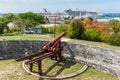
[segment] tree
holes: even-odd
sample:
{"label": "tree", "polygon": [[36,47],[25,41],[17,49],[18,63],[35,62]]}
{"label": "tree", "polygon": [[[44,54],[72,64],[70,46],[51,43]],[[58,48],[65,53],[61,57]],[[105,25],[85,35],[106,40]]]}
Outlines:
{"label": "tree", "polygon": [[6,28],[6,23],[0,21],[0,34],[3,34],[4,32],[5,26]]}
{"label": "tree", "polygon": [[85,30],[82,22],[80,19],[75,19],[71,22],[71,26],[69,32],[69,37],[74,38],[81,39],[83,35]]}
{"label": "tree", "polygon": [[5,30],[6,34],[7,33],[10,31],[8,25],[8,23],[12,22],[14,20],[15,16],[14,14],[10,13],[6,14],[3,14],[3,15],[0,20],[0,30],[1,28],[0,33],[3,34]]}
{"label": "tree", "polygon": [[14,18],[16,16],[11,13],[7,13],[9,14],[5,14],[1,17],[0,18],[0,34],[3,34],[5,32],[3,31],[9,32],[9,27],[7,25],[10,21],[11,23]]}
{"label": "tree", "polygon": [[32,12],[25,12],[27,13],[22,13],[17,16],[22,19],[24,24],[25,24],[25,28],[31,28],[39,24],[40,23],[45,23],[44,18],[43,16],[36,14]]}
{"label": "tree", "polygon": [[2,14],[4,15],[1,17],[5,18],[3,19],[9,22],[12,22],[14,20],[15,16],[14,14],[10,13],[6,14]]}
{"label": "tree", "polygon": [[17,16],[13,21],[15,29],[17,30],[15,31],[22,32],[23,32],[25,28],[25,25],[23,20]]}
{"label": "tree", "polygon": [[34,27],[35,25],[34,26],[35,21],[32,19],[27,19],[29,18],[25,19],[27,20],[23,19],[24,23],[25,29],[28,29]]}
{"label": "tree", "polygon": [[85,24],[88,25],[92,25],[93,23],[93,19],[90,17],[86,18],[83,20],[84,25]]}

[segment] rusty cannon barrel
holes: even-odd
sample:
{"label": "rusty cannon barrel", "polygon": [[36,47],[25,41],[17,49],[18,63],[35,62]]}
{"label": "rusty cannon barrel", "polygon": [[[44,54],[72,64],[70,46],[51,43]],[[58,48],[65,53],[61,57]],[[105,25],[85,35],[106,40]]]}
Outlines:
{"label": "rusty cannon barrel", "polygon": [[45,51],[39,51],[39,52],[31,54],[27,56],[26,56],[16,59],[16,61],[22,61],[36,57],[45,53]]}
{"label": "rusty cannon barrel", "polygon": [[65,35],[65,32],[62,32],[62,33],[58,35],[58,36],[54,38],[47,44],[42,48],[45,50],[53,50],[51,49],[54,45],[55,47],[56,42],[59,42],[61,38]]}
{"label": "rusty cannon barrel", "polygon": [[65,34],[65,32],[63,32],[60,34],[49,42],[48,44],[52,43],[52,44],[58,40],[60,40]]}

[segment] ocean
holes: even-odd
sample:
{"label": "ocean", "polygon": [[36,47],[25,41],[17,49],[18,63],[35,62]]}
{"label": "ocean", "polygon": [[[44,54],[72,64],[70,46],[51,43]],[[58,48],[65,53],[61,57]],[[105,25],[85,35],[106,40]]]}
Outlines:
{"label": "ocean", "polygon": [[120,13],[104,13],[102,14],[108,16],[113,17],[120,17]]}
{"label": "ocean", "polygon": [[120,13],[103,13],[103,14],[99,16],[97,18],[96,17],[97,21],[105,22],[113,20],[119,20],[120,22]]}
{"label": "ocean", "polygon": [[[97,16],[96,19],[98,21],[105,22],[113,20],[119,20],[120,22],[120,13],[102,13],[102,15]],[[0,13],[0,17],[1,16],[5,13]],[[16,15],[17,14],[19,13],[12,13]]]}

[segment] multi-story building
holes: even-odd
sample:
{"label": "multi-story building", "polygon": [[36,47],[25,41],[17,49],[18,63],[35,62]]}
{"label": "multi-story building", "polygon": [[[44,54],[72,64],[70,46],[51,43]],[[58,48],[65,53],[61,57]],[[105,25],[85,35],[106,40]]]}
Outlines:
{"label": "multi-story building", "polygon": [[95,18],[100,15],[101,15],[101,13],[96,11],[89,11],[81,10],[83,11],[78,10],[74,10],[74,11],[70,9],[64,11],[68,14],[68,15],[73,17],[76,18],[83,18],[90,17]]}

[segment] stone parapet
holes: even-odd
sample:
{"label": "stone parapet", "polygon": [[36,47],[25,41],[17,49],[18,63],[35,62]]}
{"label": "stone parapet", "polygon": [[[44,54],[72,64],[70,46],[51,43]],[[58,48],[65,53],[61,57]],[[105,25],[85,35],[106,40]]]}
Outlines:
{"label": "stone parapet", "polygon": [[[65,58],[72,61],[76,61],[77,62],[86,64],[97,69],[98,69],[111,73],[120,77],[120,52],[119,50],[115,50],[101,47],[97,46],[88,45],[84,44],[73,43],[63,42],[62,44],[64,47],[64,51],[62,53],[64,57]],[[0,59],[4,59],[17,58],[23,56],[25,56],[26,53],[34,53],[40,50],[48,41],[31,40],[12,40],[8,41],[0,41]]]}

